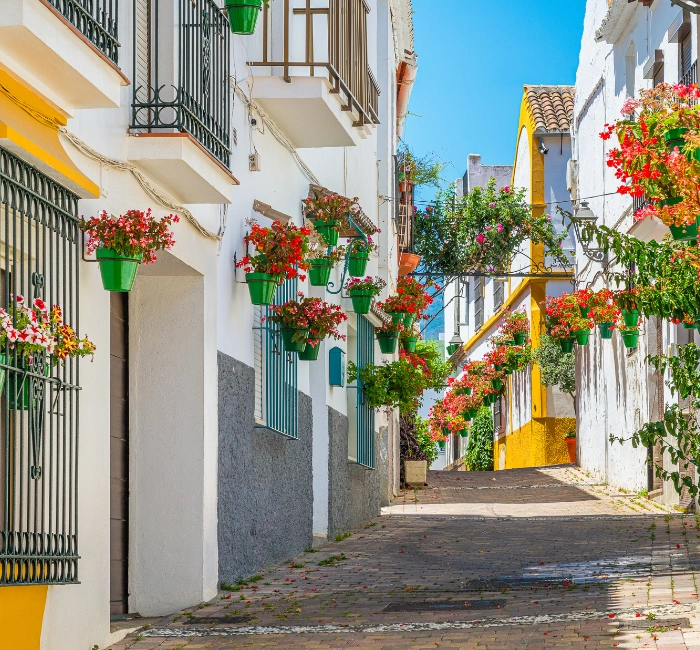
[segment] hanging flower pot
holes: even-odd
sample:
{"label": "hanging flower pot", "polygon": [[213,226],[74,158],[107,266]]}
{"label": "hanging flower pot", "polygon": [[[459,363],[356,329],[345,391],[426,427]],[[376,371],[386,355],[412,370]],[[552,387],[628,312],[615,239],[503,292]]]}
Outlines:
{"label": "hanging flower pot", "polygon": [[228,14],[231,31],[235,34],[248,35],[253,34],[255,30],[258,17],[262,7],[262,0],[227,0],[224,7]]}
{"label": "hanging flower pot", "polygon": [[439,440],[438,443],[438,445],[441,450],[445,450],[446,448],[446,441],[444,440]]}
{"label": "hanging flower pot", "polygon": [[683,327],[686,329],[690,330],[697,329],[698,322],[688,323],[684,321],[683,323]]}
{"label": "hanging flower pot", "polygon": [[123,255],[119,255],[113,248],[98,248],[96,251],[96,257],[99,263],[100,272],[104,289],[111,292],[128,292],[132,290],[139,264],[141,264],[143,259],[143,252],[133,256]]}
{"label": "hanging flower pot", "polygon": [[563,338],[558,341],[561,348],[564,353],[569,353],[573,352],[575,341],[575,339],[571,338]]}
{"label": "hanging flower pot", "polygon": [[461,438],[467,438],[468,436],[469,435],[467,430],[461,430],[459,434]]}
{"label": "hanging flower pot", "polygon": [[460,344],[448,344],[447,348],[446,348],[448,356],[451,356],[461,347]]}
{"label": "hanging flower pot", "polygon": [[525,344],[527,338],[527,334],[521,333],[519,334],[514,334],[513,338],[516,345],[520,346]]}
{"label": "hanging flower pot", "polygon": [[279,275],[268,274],[264,273],[246,273],[246,282],[249,290],[251,301],[253,305],[261,305],[268,306],[272,304],[278,284],[280,279]]}
{"label": "hanging flower pot", "polygon": [[356,290],[350,290],[349,293],[352,303],[354,312],[357,314],[369,314],[371,307],[374,293],[370,291]]}
{"label": "hanging flower pot", "polygon": [[613,338],[614,328],[614,323],[611,322],[607,323],[600,323],[598,324],[601,339],[608,340]]}
{"label": "hanging flower pot", "polygon": [[588,345],[589,341],[590,331],[588,330],[580,330],[575,333],[576,342],[580,345],[584,346]]}
{"label": "hanging flower pot", "polygon": [[491,404],[495,404],[498,400],[499,398],[499,394],[494,392],[490,394],[490,398]]}
{"label": "hanging flower pot", "polygon": [[384,354],[393,354],[396,352],[399,335],[398,333],[384,332],[377,332],[377,338],[379,343],[380,351]]}
{"label": "hanging flower pot", "polygon": [[514,371],[512,368],[508,367],[504,369],[505,375],[510,376],[512,375]]}
{"label": "hanging flower pot", "polygon": [[515,341],[514,339],[510,339],[505,341],[504,340],[504,345],[511,347],[515,346]]}
{"label": "hanging flower pot", "polygon": [[491,384],[494,389],[498,391],[500,391],[503,383],[501,379],[497,379],[495,378],[491,380]]}
{"label": "hanging flower pot", "polygon": [[677,147],[682,150],[682,149],[685,144],[685,140],[683,136],[690,130],[686,128],[676,128],[674,129],[670,129],[664,133],[664,138],[668,151],[673,151]]}
{"label": "hanging flower pot", "polygon": [[348,281],[345,287],[352,301],[354,311],[358,314],[369,314],[372,304],[373,298],[379,295],[384,287],[386,286],[386,282],[380,278],[365,277],[364,279],[354,278]]}
{"label": "hanging flower pot", "polygon": [[[679,241],[695,241],[698,237],[698,218],[696,221],[690,224],[672,225],[674,224],[669,225],[669,229],[674,240]],[[673,206],[683,201],[683,197],[679,196],[660,200],[659,207]]]}
{"label": "hanging flower pot", "polygon": [[414,314],[406,314],[404,317],[403,321],[404,327],[409,328],[414,324],[416,318]]}
{"label": "hanging flower pot", "polygon": [[501,364],[494,364],[494,369],[498,372],[502,371],[503,369],[503,365]]}
{"label": "hanging flower pot", "polygon": [[483,396],[482,401],[483,405],[486,406],[490,406],[491,404],[491,399],[490,394],[487,394]]}
{"label": "hanging flower pot", "polygon": [[639,330],[622,330],[621,332],[624,344],[626,348],[630,349],[634,349],[638,347],[639,334]]}
{"label": "hanging flower pot", "polygon": [[324,287],[328,285],[332,268],[330,259],[326,258],[310,259],[309,279],[311,286],[320,287]]}
{"label": "hanging flower pot", "polygon": [[319,355],[321,346],[321,341],[317,339],[308,339],[305,349],[298,354],[299,360],[306,361],[314,361],[318,360]]}
{"label": "hanging flower pot", "polygon": [[406,337],[402,339],[402,343],[404,350],[408,352],[414,353],[416,352],[416,348],[418,337]]}
{"label": "hanging flower pot", "polygon": [[369,253],[363,252],[355,252],[350,255],[348,263],[348,272],[351,277],[360,277],[365,275],[369,259]]}
{"label": "hanging flower pot", "polygon": [[335,220],[321,221],[323,220],[317,220],[312,223],[314,223],[314,227],[328,246],[336,246],[338,243],[340,222]]}
{"label": "hanging flower pot", "polygon": [[[17,362],[17,366],[20,370],[11,373],[8,384],[9,396],[9,408],[12,410],[29,410],[31,405],[36,401],[32,396],[32,387],[36,381],[41,381],[24,374],[24,371],[33,372],[33,366],[29,365],[24,357],[18,357]],[[48,378],[50,371],[50,366],[44,362],[43,365],[44,373]],[[44,358],[43,355],[31,355],[38,357]]]}
{"label": "hanging flower pot", "polygon": [[399,324],[403,323],[404,318],[405,314],[401,312],[393,312],[389,314],[391,317],[393,325],[394,324]]}
{"label": "hanging flower pot", "polygon": [[630,310],[622,310],[624,321],[626,327],[636,327],[639,322],[639,312],[635,309]]}
{"label": "hanging flower pot", "polygon": [[592,309],[589,307],[580,307],[581,315],[584,318],[588,318]]}
{"label": "hanging flower pot", "polygon": [[285,351],[292,353],[299,353],[304,351],[307,345],[309,330],[300,328],[282,328],[280,329]]}

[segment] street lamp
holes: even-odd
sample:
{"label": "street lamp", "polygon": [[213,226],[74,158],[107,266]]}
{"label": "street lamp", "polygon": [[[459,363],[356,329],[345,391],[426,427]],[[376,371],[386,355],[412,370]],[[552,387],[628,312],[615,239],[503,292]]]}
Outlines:
{"label": "street lamp", "polygon": [[586,201],[582,201],[579,205],[574,216],[572,216],[572,220],[577,240],[581,243],[585,256],[592,261],[598,262],[602,262],[605,256],[604,249],[592,246],[592,233],[586,231],[595,226],[597,218]]}

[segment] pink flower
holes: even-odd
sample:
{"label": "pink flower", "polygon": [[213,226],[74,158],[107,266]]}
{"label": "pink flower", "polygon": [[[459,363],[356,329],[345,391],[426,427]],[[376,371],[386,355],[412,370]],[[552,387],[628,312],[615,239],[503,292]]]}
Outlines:
{"label": "pink flower", "polygon": [[636,98],[630,97],[624,101],[621,110],[621,115],[626,116],[633,114],[636,110],[640,103]]}
{"label": "pink flower", "polygon": [[481,234],[477,235],[476,240],[478,243],[482,243],[485,241],[485,237],[483,233],[479,233]]}
{"label": "pink flower", "polygon": [[489,205],[489,207],[494,208],[492,207],[496,207],[496,202],[490,202]]}
{"label": "pink flower", "polygon": [[503,188],[503,192],[507,194],[510,194],[511,188],[510,186],[507,186]]}
{"label": "pink flower", "polygon": [[497,224],[497,229],[499,233],[503,232],[503,227],[501,223]]}

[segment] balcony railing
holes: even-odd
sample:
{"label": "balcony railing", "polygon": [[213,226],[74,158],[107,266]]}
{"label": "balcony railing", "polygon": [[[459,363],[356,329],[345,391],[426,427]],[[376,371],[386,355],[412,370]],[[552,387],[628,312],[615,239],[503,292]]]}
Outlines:
{"label": "balcony railing", "polygon": [[53,7],[91,43],[111,61],[116,65],[118,64],[119,45],[118,40],[118,0],[46,0]]}
{"label": "balcony railing", "polygon": [[[229,49],[230,29],[228,21],[213,0],[178,0],[174,2],[155,0],[134,0],[134,69],[133,78],[134,92],[131,129],[136,131],[188,133],[219,161],[228,167],[230,162],[230,112],[231,96],[229,74]],[[172,25],[179,25],[177,31]]]}
{"label": "balcony railing", "polygon": [[697,60],[691,66],[687,72],[683,75],[679,81],[679,84],[684,85],[691,85],[697,83]]}
{"label": "balcony railing", "polygon": [[[325,75],[332,86],[332,91],[343,98],[346,109],[359,115],[353,126],[379,123],[378,110],[379,86],[369,66],[367,48],[367,15],[370,9],[364,0],[327,0],[327,6],[312,8],[310,0],[306,0],[304,8],[292,8],[292,0],[284,0],[283,5],[279,2],[270,8],[264,7],[262,16],[263,28],[262,61],[252,61],[249,65],[278,68],[283,78],[290,83],[293,75],[308,76]],[[297,40],[297,34],[303,29],[303,38]],[[277,38],[281,30],[282,39]]]}

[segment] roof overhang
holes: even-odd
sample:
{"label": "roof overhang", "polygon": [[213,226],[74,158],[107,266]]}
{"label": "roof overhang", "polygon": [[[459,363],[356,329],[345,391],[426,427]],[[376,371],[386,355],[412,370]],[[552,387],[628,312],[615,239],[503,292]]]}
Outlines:
{"label": "roof overhang", "polygon": [[595,41],[599,42],[603,41],[612,44],[617,41],[632,15],[636,10],[638,6],[636,2],[628,0],[612,0],[607,13],[595,34]]}

